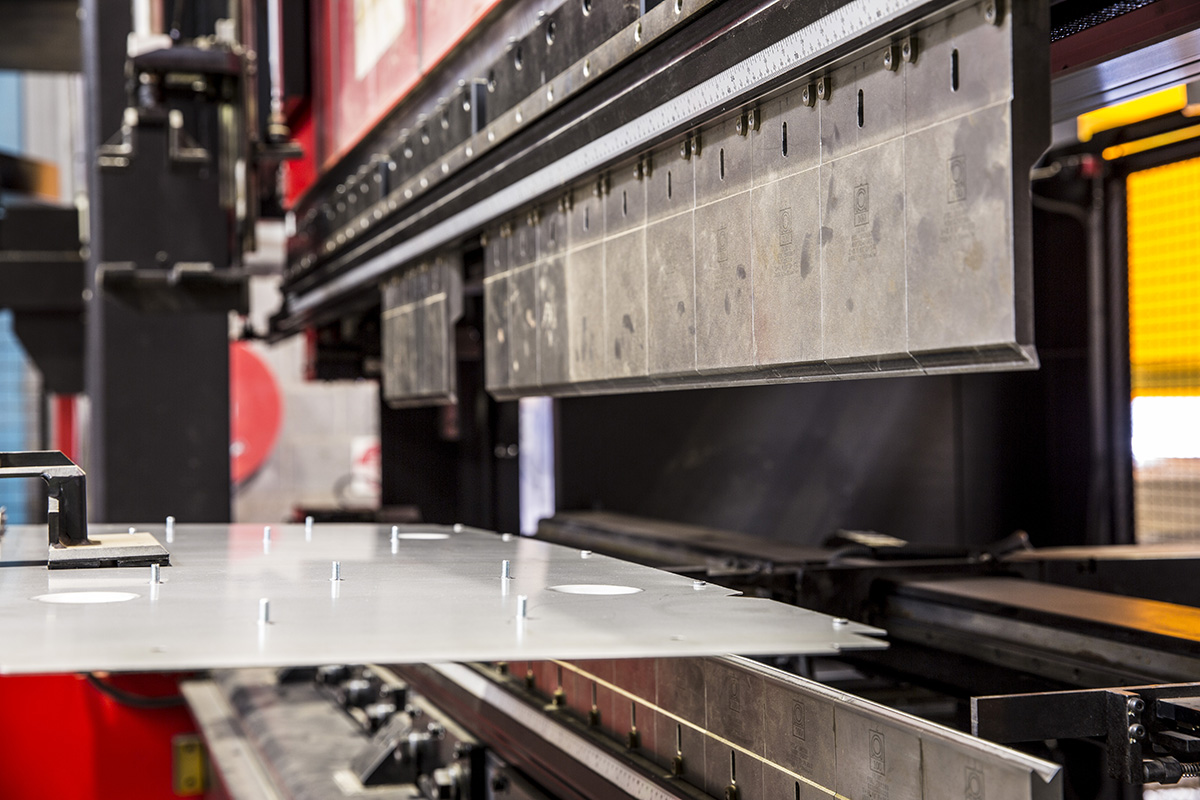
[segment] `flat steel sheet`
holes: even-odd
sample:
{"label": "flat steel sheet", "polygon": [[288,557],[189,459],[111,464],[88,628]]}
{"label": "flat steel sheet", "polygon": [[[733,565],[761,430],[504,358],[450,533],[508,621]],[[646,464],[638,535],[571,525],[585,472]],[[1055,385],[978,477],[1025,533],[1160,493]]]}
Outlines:
{"label": "flat steel sheet", "polygon": [[[738,597],[734,591],[608,557],[529,539],[458,527],[401,526],[394,538],[388,526],[330,524],[313,526],[272,526],[268,537],[258,525],[180,525],[168,543],[162,526],[138,526],[158,536],[171,552],[171,566],[162,568],[162,583],[151,585],[149,569],[46,570],[45,530],[37,526],[15,526],[0,542],[0,674],[108,670],[179,670],[201,668],[382,662],[394,663],[747,654],[821,654],[883,646],[876,629],[759,598]],[[93,533],[128,530],[126,526],[93,526]],[[269,621],[260,622],[262,601],[267,601]],[[502,563],[508,560],[511,578],[502,578]],[[341,580],[332,580],[336,560]]]}

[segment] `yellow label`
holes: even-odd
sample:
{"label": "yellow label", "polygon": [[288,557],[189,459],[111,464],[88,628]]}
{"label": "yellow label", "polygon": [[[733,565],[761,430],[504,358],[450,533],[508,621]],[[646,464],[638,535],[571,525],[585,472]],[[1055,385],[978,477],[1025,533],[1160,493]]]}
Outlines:
{"label": "yellow label", "polygon": [[175,795],[181,797],[195,797],[203,795],[206,789],[206,761],[205,752],[200,736],[193,734],[186,734],[173,737],[172,742],[173,786]]}

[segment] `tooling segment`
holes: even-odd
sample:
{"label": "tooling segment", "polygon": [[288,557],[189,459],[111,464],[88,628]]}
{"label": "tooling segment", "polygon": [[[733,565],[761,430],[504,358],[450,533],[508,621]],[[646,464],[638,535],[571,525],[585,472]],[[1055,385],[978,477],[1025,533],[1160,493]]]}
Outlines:
{"label": "tooling segment", "polygon": [[382,393],[384,400],[394,407],[454,401],[457,389],[457,362],[455,342],[455,324],[462,314],[461,266],[457,254],[440,256],[386,282],[382,288]]}
{"label": "tooling segment", "polygon": [[[759,598],[740,597],[730,590],[627,562],[535,540],[455,527],[378,526],[304,525],[176,525],[170,546],[172,566],[160,569],[155,583],[150,570],[96,569],[68,574],[45,570],[44,530],[26,526],[11,529],[0,552],[0,673],[72,672],[96,670],[176,670],[215,667],[302,665],[324,663],[473,661],[577,657],[681,656],[733,652],[749,654],[814,654],[883,646],[876,629]],[[330,581],[331,562],[340,580]]]}
{"label": "tooling segment", "polygon": [[[549,368],[530,352],[519,363],[539,363],[537,374],[489,369],[488,389],[498,396],[593,393],[775,381],[1036,367],[1037,357],[1030,337],[1027,171],[1046,136],[1047,96],[1027,89],[1039,57],[1016,58],[1016,43],[1040,25],[1036,4],[963,3],[701,126],[686,137],[576,183],[555,202],[570,220],[549,248],[535,209],[501,224],[486,237],[488,308],[499,291],[507,291],[509,309],[537,309],[535,314],[489,315],[484,332],[491,353],[520,340],[542,348],[535,329],[547,319],[556,325],[555,353],[565,346],[570,356]],[[519,280],[517,250],[533,266],[565,263],[562,280],[551,285]]]}
{"label": "tooling segment", "polygon": [[[1062,767],[742,657],[518,662],[505,664],[508,680],[577,713],[588,713],[605,734],[622,741],[637,727],[637,752],[676,778],[703,789],[708,796],[728,796],[727,787],[734,786],[744,800],[761,798],[931,800],[1049,800],[1062,797]],[[453,680],[467,678],[465,666],[437,668]]]}

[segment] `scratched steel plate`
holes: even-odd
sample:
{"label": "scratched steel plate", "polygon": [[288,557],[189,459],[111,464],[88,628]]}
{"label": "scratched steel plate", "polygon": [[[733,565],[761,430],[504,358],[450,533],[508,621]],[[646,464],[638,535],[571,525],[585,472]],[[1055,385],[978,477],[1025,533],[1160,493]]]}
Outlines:
{"label": "scratched steel plate", "polygon": [[[261,525],[177,525],[161,585],[151,585],[149,569],[46,570],[45,529],[33,526],[14,526],[0,542],[0,673],[75,672],[97,670],[179,670],[201,668],[379,662],[393,663],[748,654],[827,654],[845,650],[883,647],[875,629],[759,598],[738,597],[733,591],[654,569],[543,542],[470,529],[403,525],[394,544],[387,526],[318,524],[308,536],[303,526],[274,526],[267,542]],[[625,594],[595,594],[607,589],[554,590],[572,586],[617,588]],[[269,623],[259,623],[260,599],[269,599]],[[118,602],[69,603],[70,599],[113,599],[132,595]],[[518,619],[518,596],[527,596],[527,617]],[[140,527],[165,542],[163,526]],[[503,560],[510,560],[512,578],[501,578]],[[333,561],[339,561],[341,580],[331,581]],[[127,530],[118,526],[93,526],[95,532]]]}

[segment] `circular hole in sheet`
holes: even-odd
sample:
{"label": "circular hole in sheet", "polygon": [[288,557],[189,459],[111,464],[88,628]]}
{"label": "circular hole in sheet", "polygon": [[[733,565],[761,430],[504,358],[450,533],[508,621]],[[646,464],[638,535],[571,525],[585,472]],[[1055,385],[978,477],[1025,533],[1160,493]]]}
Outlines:
{"label": "circular hole in sheet", "polygon": [[551,591],[568,594],[608,596],[634,594],[644,590],[631,586],[600,584],[565,584],[548,587]]}
{"label": "circular hole in sheet", "polygon": [[104,591],[79,591],[75,592],[61,592],[39,595],[31,598],[40,602],[54,604],[100,604],[122,602],[137,598],[139,594],[128,592]]}

